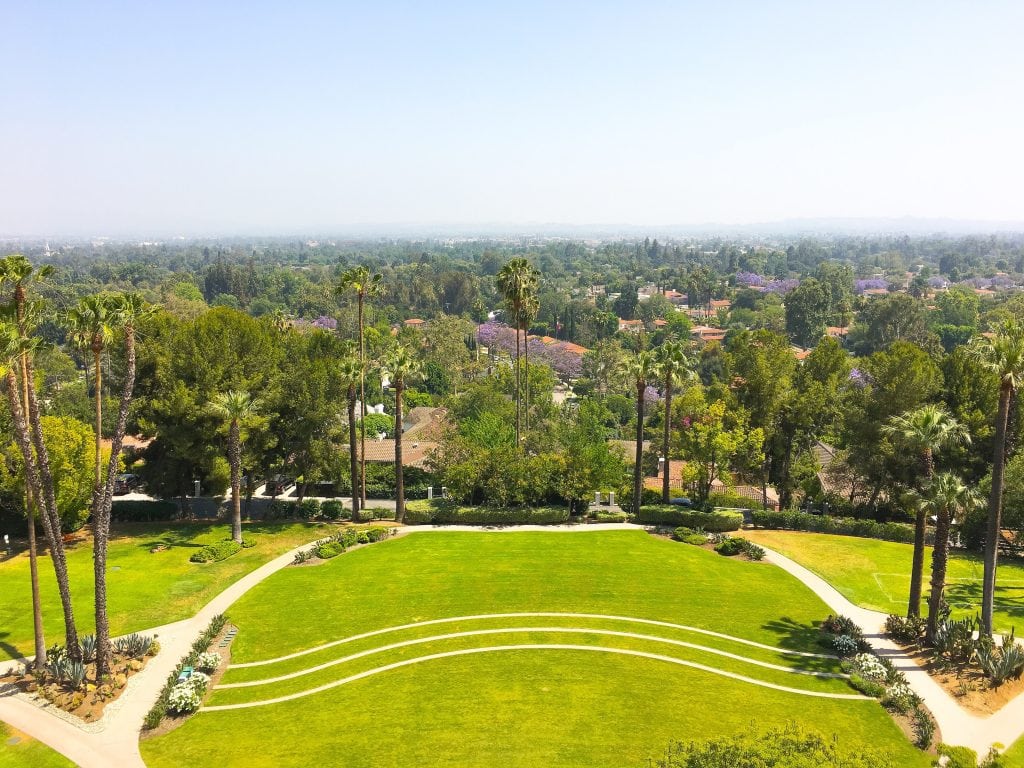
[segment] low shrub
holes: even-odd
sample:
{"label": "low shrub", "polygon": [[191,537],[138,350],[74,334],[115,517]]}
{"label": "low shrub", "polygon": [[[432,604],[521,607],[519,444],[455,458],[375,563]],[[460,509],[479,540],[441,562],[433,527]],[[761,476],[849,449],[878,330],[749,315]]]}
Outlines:
{"label": "low shrub", "polygon": [[909,646],[917,646],[921,640],[926,626],[926,620],[919,617],[904,617],[899,615],[891,614],[886,618],[885,629],[887,634],[899,644]]}
{"label": "low shrub", "polygon": [[654,505],[643,508],[636,516],[637,522],[642,524],[680,527],[699,528],[708,532],[722,532],[739,530],[743,523],[743,514],[739,512],[726,511],[706,512],[669,505]]}
{"label": "low shrub", "polygon": [[203,652],[198,655],[195,666],[198,669],[205,672],[212,672],[218,668],[222,660],[220,654],[213,652]]}
{"label": "low shrub", "polygon": [[341,501],[332,499],[323,502],[320,506],[320,515],[325,519],[334,521],[338,520],[351,518],[351,512],[345,509]]}
{"label": "low shrub", "polygon": [[304,498],[301,502],[297,502],[293,505],[295,516],[303,519],[310,520],[314,519],[321,514],[321,503],[318,499],[312,498]]}
{"label": "low shrub", "polygon": [[344,551],[344,547],[340,543],[330,540],[316,546],[315,555],[321,559],[330,559],[339,555]]}
{"label": "low shrub", "polygon": [[912,717],[912,725],[915,736],[915,743],[921,750],[926,750],[930,747],[935,735],[936,730],[936,726],[934,721],[930,714],[918,704],[914,709]]}
{"label": "low shrub", "polygon": [[256,541],[254,537],[243,535],[241,544],[242,548],[251,548],[256,545]]}
{"label": "low shrub", "polygon": [[217,543],[205,546],[192,554],[189,558],[191,562],[200,563],[219,562],[239,552],[244,546],[231,539],[228,539]]}
{"label": "low shrub", "polygon": [[752,499],[738,494],[724,491],[710,493],[707,498],[705,506],[711,509],[718,507],[751,510],[762,508],[761,500],[756,501]]}
{"label": "low shrub", "polygon": [[624,513],[597,512],[595,518],[594,518],[597,523],[624,523],[628,521],[628,515]]}
{"label": "low shrub", "polygon": [[181,714],[195,712],[199,707],[208,685],[209,678],[201,672],[193,672],[187,680],[175,684],[171,689],[168,696],[168,710]]}
{"label": "low shrub", "polygon": [[830,615],[822,622],[821,629],[822,635],[821,642],[841,657],[851,657],[860,652],[868,651],[869,647],[865,640],[861,628],[850,618],[839,615]]}
{"label": "low shrub", "polygon": [[826,533],[884,540],[902,543],[914,543],[914,526],[902,523],[880,523],[873,520],[832,517],[795,511],[754,510],[751,514],[753,526],[768,529],[780,529]]}
{"label": "low shrub", "polygon": [[743,552],[743,546],[744,540],[740,538],[732,538],[730,537],[717,544],[714,548],[717,553],[724,556],[733,556],[738,555]]}
{"label": "low shrub", "polygon": [[160,500],[114,500],[111,506],[111,520],[115,522],[143,522],[168,521],[177,518],[179,514],[179,507],[175,502]]}
{"label": "low shrub", "polygon": [[528,524],[545,525],[566,523],[569,518],[569,507],[512,507],[506,508],[462,506],[443,501],[433,500],[418,500],[407,503],[405,523],[411,525],[426,524],[449,525],[453,524],[470,525],[509,525]]}
{"label": "low shrub", "polygon": [[940,743],[936,749],[938,756],[946,758],[945,768],[1006,768],[1007,765],[996,748],[991,748],[986,757],[979,763],[977,753],[968,747],[958,746],[952,746]]}
{"label": "low shrub", "polygon": [[706,535],[699,533],[688,527],[677,527],[673,533],[673,538],[684,543],[698,546],[702,546],[708,543],[708,539]]}
{"label": "low shrub", "polygon": [[264,520],[278,520],[293,519],[297,517],[297,504],[293,501],[286,501],[275,499],[266,507],[264,514]]}

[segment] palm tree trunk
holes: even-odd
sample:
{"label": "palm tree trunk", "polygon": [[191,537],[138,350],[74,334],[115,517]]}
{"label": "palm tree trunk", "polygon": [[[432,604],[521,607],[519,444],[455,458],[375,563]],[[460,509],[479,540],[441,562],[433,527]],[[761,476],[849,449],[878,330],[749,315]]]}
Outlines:
{"label": "palm tree trunk", "polygon": [[241,447],[240,440],[240,427],[237,419],[232,419],[229,430],[228,445],[233,505],[232,532],[232,539],[241,545],[242,539],[241,525],[240,486]]}
{"label": "palm tree trunk", "polygon": [[948,560],[950,521],[950,510],[944,507],[937,514],[934,546],[932,556],[931,587],[926,633],[927,641],[933,644],[935,636],[942,603]]}
{"label": "palm tree trunk", "polygon": [[349,385],[348,394],[349,449],[352,504],[352,522],[359,522],[360,499],[357,486],[358,473],[357,436],[355,413],[356,392],[354,383]]}
{"label": "palm tree trunk", "polygon": [[35,525],[34,504],[32,494],[27,481],[25,495],[28,526],[29,557],[33,615],[34,643],[35,657],[32,665],[35,670],[43,669],[45,664],[45,651],[46,651],[39,584],[37,547]]}
{"label": "palm tree trunk", "polygon": [[643,478],[642,459],[644,428],[644,395],[646,384],[642,379],[637,381],[637,419],[634,476],[633,481],[634,513],[639,514],[642,503]]}
{"label": "palm tree trunk", "polygon": [[403,440],[402,436],[403,424],[402,412],[404,383],[403,379],[395,380],[396,405],[395,426],[395,467],[396,489],[396,522],[403,523],[405,515],[404,480],[403,465]]}
{"label": "palm tree trunk", "polygon": [[93,510],[94,520],[94,589],[95,607],[97,680],[111,673],[112,656],[107,600],[106,567],[109,541],[110,521],[113,494],[134,386],[136,374],[136,356],[134,328],[129,324],[124,328],[125,336],[124,342],[126,362],[125,375],[114,432],[106,477],[101,493],[94,496]]}
{"label": "palm tree trunk", "polygon": [[31,436],[34,447],[39,476],[37,499],[41,500],[43,526],[50,544],[50,552],[60,595],[65,625],[65,639],[68,656],[79,661],[81,656],[74,616],[68,570],[62,536],[61,522],[58,514],[54,488],[54,482],[49,461],[49,454],[44,442],[40,413],[34,387],[28,384],[35,379],[31,358],[27,355],[23,355],[22,373],[28,405],[28,425],[31,429]]}
{"label": "palm tree trunk", "polygon": [[[102,400],[101,389],[102,383],[101,360],[101,351],[94,347],[94,364],[95,404],[95,426],[94,487],[99,490],[101,483],[101,476],[102,454],[101,450],[102,434]],[[95,525],[95,509],[94,511],[94,527]]]}
{"label": "palm tree trunk", "polygon": [[365,453],[365,418],[367,411],[365,392],[364,333],[364,298],[361,291],[358,296],[359,353],[360,363],[360,395],[361,405],[360,442],[360,492],[361,508],[365,509],[366,505]]}
{"label": "palm tree trunk", "polygon": [[[911,579],[907,616],[913,618],[919,617],[923,586],[923,576],[925,553],[925,544],[927,524],[927,509],[923,506],[918,506],[915,523],[915,532]],[[926,484],[931,481],[933,473],[933,458],[931,449],[925,448],[922,455],[922,459]]]}
{"label": "palm tree trunk", "polygon": [[993,630],[994,595],[998,555],[998,546],[1001,528],[1002,497],[1004,485],[1005,447],[1007,433],[1007,424],[1012,387],[1004,382],[1001,386],[994,447],[991,494],[989,501],[989,517],[985,543],[981,630],[985,634],[991,635]]}
{"label": "palm tree trunk", "polygon": [[519,449],[520,445],[520,403],[521,399],[520,366],[520,346],[518,321],[515,326],[516,349],[515,372],[515,402],[516,406],[515,425],[516,448]]}
{"label": "palm tree trunk", "polygon": [[30,572],[33,612],[34,644],[35,655],[32,665],[34,669],[42,669],[45,664],[45,638],[43,628],[41,602],[39,589],[38,566],[33,496],[33,485],[38,486],[38,478],[34,483],[30,481],[30,474],[35,469],[32,459],[31,447],[24,421],[24,412],[19,399],[17,379],[12,371],[8,371],[6,378],[10,408],[15,427],[15,436],[26,465],[25,497],[28,532]]}
{"label": "palm tree trunk", "polygon": [[525,368],[524,375],[525,379],[524,386],[525,399],[524,412],[524,427],[526,432],[529,432],[529,418],[530,396],[529,367],[529,347],[528,334],[529,328],[525,327],[523,332],[524,342],[524,354]]}
{"label": "palm tree trunk", "polygon": [[672,385],[672,376],[670,374],[666,376],[665,385],[665,416],[663,432],[663,444],[662,448],[663,462],[662,501],[664,504],[668,504],[670,500],[670,463],[669,454],[671,423]]}

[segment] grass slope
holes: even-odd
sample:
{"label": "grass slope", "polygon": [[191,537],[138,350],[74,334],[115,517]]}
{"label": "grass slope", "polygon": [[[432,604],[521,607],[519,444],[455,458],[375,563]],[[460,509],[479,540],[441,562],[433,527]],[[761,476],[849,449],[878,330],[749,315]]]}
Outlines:
{"label": "grass slope", "polygon": [[[850,600],[859,606],[884,612],[905,613],[909,594],[910,571],[913,549],[911,545],[837,535],[784,531],[748,530],[744,536],[787,556],[824,578]],[[945,599],[953,606],[955,616],[972,616],[980,610],[983,565],[979,556],[955,551],[950,558]],[[1024,563],[1001,557],[997,577],[995,624],[997,630],[1008,632],[1012,626],[1024,627]],[[925,564],[925,597],[931,562],[931,548],[927,548]],[[922,612],[926,613],[926,602],[922,602]]]}
{"label": "grass slope", "polygon": [[[258,543],[221,562],[206,564],[189,563],[189,556],[197,549],[230,536],[229,526],[155,523],[116,526],[109,550],[108,591],[111,630],[116,636],[186,618],[232,582],[283,552],[325,534],[318,525],[306,523],[268,524],[247,524],[243,530]],[[0,662],[33,653],[31,602],[28,555],[22,554],[0,564]],[[94,607],[92,541],[70,546],[68,560],[77,622],[81,633],[92,633]],[[63,621],[52,563],[48,555],[40,558],[40,578],[47,645],[63,640]],[[152,548],[162,544],[170,548],[151,554]]]}
{"label": "grass slope", "polygon": [[[200,713],[174,732],[141,744],[149,766],[236,764],[298,766],[315,759],[338,760],[350,766],[430,765],[605,766],[643,765],[673,738],[700,738],[793,720],[827,734],[838,733],[844,744],[866,746],[897,756],[903,766],[928,766],[876,702],[828,700],[775,691],[654,660],[558,649],[515,650],[440,659],[389,671],[285,703],[239,710]],[[284,569],[253,589],[230,610],[240,630],[233,649],[233,663],[268,659],[367,631],[436,618],[510,612],[558,611],[639,617],[701,627],[780,647],[817,651],[815,624],[828,609],[800,583],[768,564],[742,562],[638,532],[544,533],[450,533],[418,533],[353,552],[316,567]],[[301,690],[349,674],[330,667],[307,677],[258,688],[216,690],[209,703],[254,700]],[[325,651],[262,668],[229,670],[223,682],[272,676],[345,655],[349,649]],[[810,690],[851,691],[841,680],[821,681],[746,667],[742,673]],[[469,621],[382,637],[358,647],[372,647],[410,636],[424,637],[480,625]],[[528,619],[497,622],[497,626],[604,626],[597,620]],[[690,636],[685,639],[778,663],[781,655]],[[394,652],[363,667],[461,645],[452,643]],[[562,642],[634,648],[634,641],[576,637]],[[698,654],[694,660],[738,672],[743,664]],[[548,637],[511,640],[503,634],[475,645],[546,641]],[[614,628],[669,637],[672,632],[619,624]]]}
{"label": "grass slope", "polygon": [[[15,733],[10,727],[4,723],[0,722],[0,768],[72,768],[75,764],[47,746],[20,732]],[[19,738],[18,744],[8,744],[10,738]]]}

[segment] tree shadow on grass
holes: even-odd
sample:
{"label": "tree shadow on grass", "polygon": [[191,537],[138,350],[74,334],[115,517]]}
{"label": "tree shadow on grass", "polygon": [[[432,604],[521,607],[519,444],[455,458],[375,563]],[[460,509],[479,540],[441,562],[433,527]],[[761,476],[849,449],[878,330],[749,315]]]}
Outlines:
{"label": "tree shadow on grass", "polygon": [[4,640],[6,638],[10,636],[10,632],[0,632],[0,651],[3,651],[8,657],[9,655],[11,661],[24,658],[26,655],[22,650]]}
{"label": "tree shadow on grass", "polygon": [[[779,619],[765,623],[762,628],[776,634],[777,638],[774,644],[785,649],[820,654],[832,654],[832,650],[820,644],[821,634],[819,625],[815,623],[802,623],[785,616]],[[820,672],[838,672],[839,668],[837,660],[806,657],[793,655],[786,657],[788,664],[796,669]]]}

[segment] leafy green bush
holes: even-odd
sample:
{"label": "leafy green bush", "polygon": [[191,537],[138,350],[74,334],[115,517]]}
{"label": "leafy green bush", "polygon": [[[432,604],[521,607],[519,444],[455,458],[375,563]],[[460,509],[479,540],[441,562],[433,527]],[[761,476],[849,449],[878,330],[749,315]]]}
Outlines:
{"label": "leafy green bush", "polygon": [[276,520],[293,519],[297,517],[297,507],[296,502],[274,499],[267,507],[264,516],[264,520]]}
{"label": "leafy green bush", "polygon": [[316,556],[322,559],[330,559],[339,555],[344,551],[343,545],[333,540],[329,540],[320,544],[316,548]]}
{"label": "leafy green bush", "polygon": [[919,617],[904,617],[899,615],[891,614],[886,618],[885,629],[887,634],[902,645],[918,645],[925,631],[926,620]]}
{"label": "leafy green bush", "polygon": [[841,518],[790,511],[755,510],[751,514],[753,525],[760,528],[806,531],[877,539],[902,543],[914,543],[914,527],[908,524],[898,523],[881,523],[865,519]]}
{"label": "leafy green bush", "polygon": [[311,520],[319,516],[321,512],[321,503],[318,499],[312,498],[306,498],[294,504],[294,511],[296,516],[304,519]]}
{"label": "leafy green bush", "polygon": [[175,519],[178,515],[179,509],[177,504],[170,501],[156,500],[152,501],[140,500],[114,500],[111,507],[111,520],[117,522],[142,522],[165,521]]}
{"label": "leafy green bush", "polygon": [[439,500],[417,500],[407,504],[405,523],[410,525],[427,524],[447,525],[451,524],[472,525],[509,525],[528,524],[545,525],[566,523],[569,518],[569,507],[540,507],[536,508],[522,507],[499,508],[462,506]]}
{"label": "leafy green bush", "polygon": [[345,509],[344,505],[340,500],[332,499],[323,502],[320,506],[320,515],[328,520],[351,519],[351,512]]}
{"label": "leafy green bush", "polygon": [[242,545],[230,539],[228,539],[217,543],[205,546],[190,556],[190,561],[196,563],[219,562],[237,553],[242,549]]}
{"label": "leafy green bush", "polygon": [[624,523],[628,521],[628,515],[624,513],[597,512],[594,520],[598,523]]}
{"label": "leafy green bush", "polygon": [[743,539],[743,554],[753,561],[762,561],[766,554],[764,549],[758,545],[748,540]]}
{"label": "leafy green bush", "polygon": [[749,541],[741,537],[726,537],[717,543],[715,547],[715,551],[724,556],[733,556],[742,554],[753,560],[758,561],[762,560],[765,555],[764,549]]}
{"label": "leafy green bush", "polygon": [[1006,764],[997,750],[992,748],[984,760],[979,763],[976,752],[970,748],[959,746],[952,746],[940,743],[936,749],[938,756],[947,758],[946,768],[1005,768]]}
{"label": "leafy green bush", "polygon": [[883,754],[839,749],[834,738],[827,739],[815,734],[802,731],[794,723],[783,727],[764,732],[750,731],[702,742],[675,742],[669,745],[664,757],[653,764],[659,768],[781,768],[895,768],[894,764]]}
{"label": "leafy green bush", "polygon": [[761,507],[761,502],[738,494],[725,491],[711,492],[707,497],[706,504],[708,508],[720,507],[751,510],[757,509]]}
{"label": "leafy green bush", "polygon": [[242,548],[253,548],[256,544],[256,538],[249,536],[243,535],[241,544]]}
{"label": "leafy green bush", "polygon": [[669,505],[653,505],[641,509],[640,513],[636,516],[637,522],[650,525],[659,525],[676,527],[683,526],[695,529],[699,528],[709,532],[722,532],[739,530],[743,522],[743,513],[728,511],[706,512]]}

